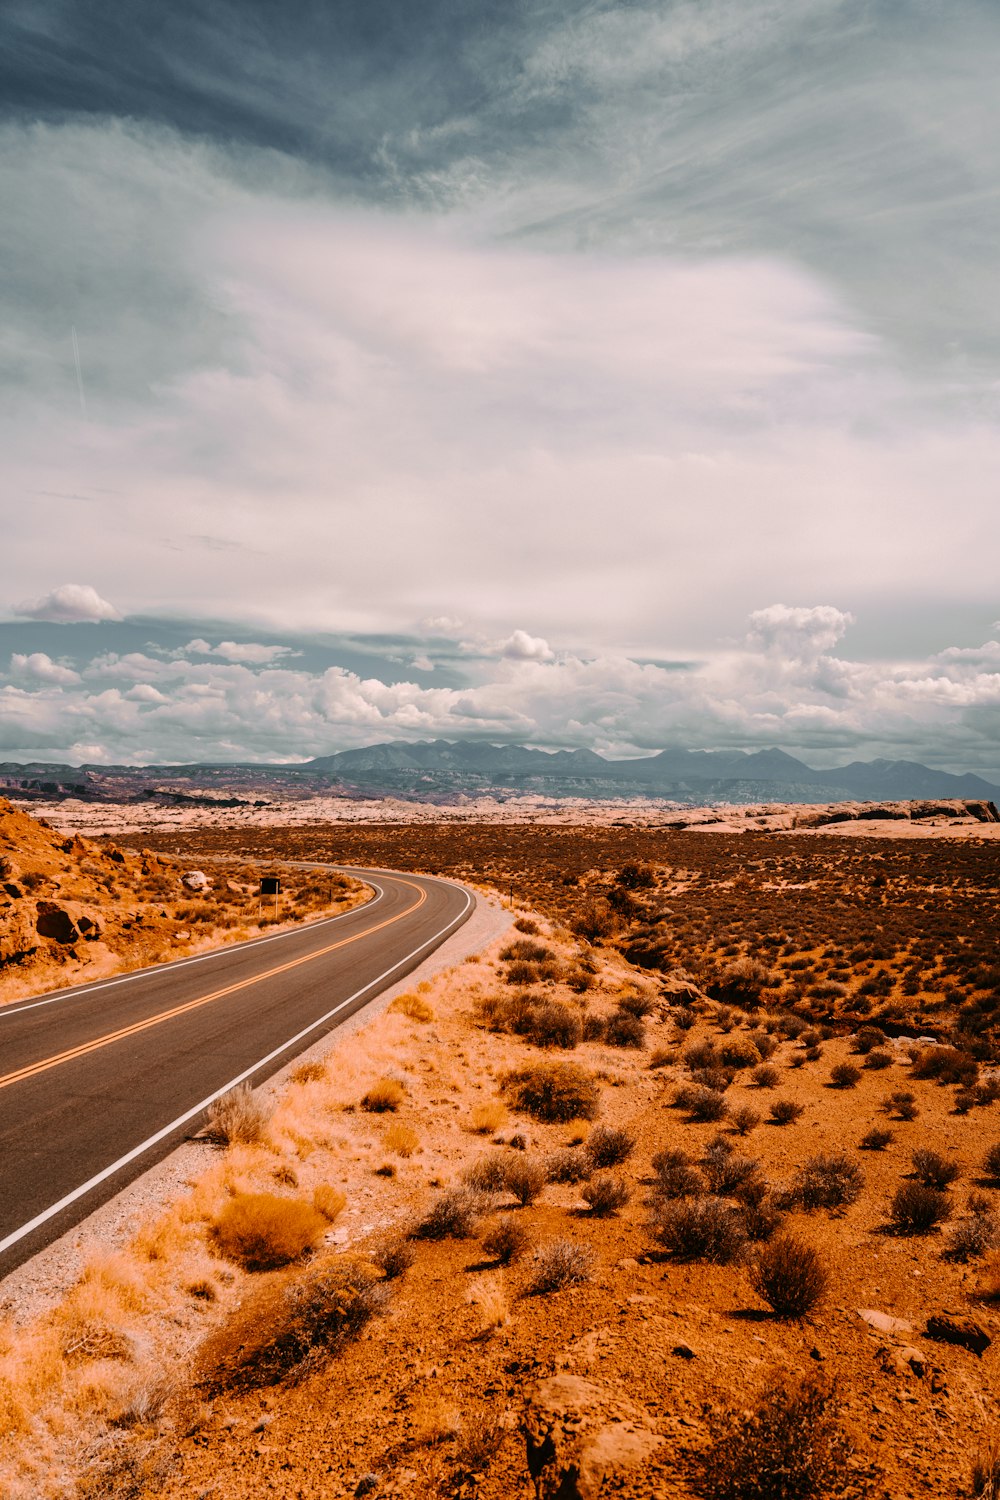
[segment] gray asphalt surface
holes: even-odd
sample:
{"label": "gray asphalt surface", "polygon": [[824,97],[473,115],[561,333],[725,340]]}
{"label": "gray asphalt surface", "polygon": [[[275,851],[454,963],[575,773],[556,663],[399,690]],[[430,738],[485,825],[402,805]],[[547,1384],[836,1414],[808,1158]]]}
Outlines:
{"label": "gray asphalt surface", "polygon": [[0,1008],[0,1276],[39,1251],[201,1127],[210,1100],[244,1078],[257,1085],[412,970],[471,914],[475,899],[463,889],[427,877],[354,870],[377,889],[376,899],[354,911],[289,932]]}

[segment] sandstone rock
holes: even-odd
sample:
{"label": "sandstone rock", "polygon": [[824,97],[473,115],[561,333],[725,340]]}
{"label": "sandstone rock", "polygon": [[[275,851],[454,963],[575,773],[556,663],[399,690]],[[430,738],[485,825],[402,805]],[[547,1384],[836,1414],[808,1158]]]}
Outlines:
{"label": "sandstone rock", "polygon": [[14,911],[0,920],[0,965],[19,961],[37,949],[38,945],[37,935],[29,915],[23,912]]}
{"label": "sandstone rock", "polygon": [[913,1331],[913,1325],[907,1320],[890,1315],[874,1309],[857,1309],[857,1315],[872,1327],[881,1332],[888,1333],[908,1333]]}
{"label": "sandstone rock", "polygon": [[931,1316],[927,1321],[926,1328],[927,1336],[940,1342],[946,1342],[967,1348],[981,1358],[983,1354],[992,1342],[990,1335],[975,1320],[958,1318],[945,1314]]}
{"label": "sandstone rock", "polygon": [[528,1467],[537,1500],[595,1500],[606,1492],[604,1483],[645,1463],[663,1440],[651,1429],[643,1413],[616,1390],[566,1373],[541,1381],[528,1396],[522,1427],[526,1437]]}
{"label": "sandstone rock", "polygon": [[37,906],[36,930],[40,936],[51,939],[62,944],[72,944],[79,940],[81,934],[77,925],[67,909],[51,901],[38,901]]}
{"label": "sandstone rock", "polygon": [[209,889],[210,882],[206,874],[198,869],[185,873],[181,878],[181,882],[186,889],[197,892]]}

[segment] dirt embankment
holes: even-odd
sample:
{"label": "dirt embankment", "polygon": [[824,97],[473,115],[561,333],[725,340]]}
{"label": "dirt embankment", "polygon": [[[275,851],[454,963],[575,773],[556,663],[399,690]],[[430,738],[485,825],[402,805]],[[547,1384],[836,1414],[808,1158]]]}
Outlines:
{"label": "dirt embankment", "polygon": [[259,878],[267,863],[234,859],[202,868],[159,852],[127,849],[56,829],[0,798],[0,1003],[37,993],[176,958],[312,918],[346,910],[371,895],[367,887],[349,877],[283,871],[283,893],[259,902]]}

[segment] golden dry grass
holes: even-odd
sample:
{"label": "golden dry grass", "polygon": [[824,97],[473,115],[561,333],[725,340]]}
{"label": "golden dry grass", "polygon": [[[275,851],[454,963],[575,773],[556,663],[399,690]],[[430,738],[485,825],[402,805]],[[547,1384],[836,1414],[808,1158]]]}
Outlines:
{"label": "golden dry grass", "polygon": [[383,1136],[383,1142],[387,1150],[405,1159],[409,1158],[419,1149],[420,1139],[417,1133],[409,1127],[399,1122],[394,1122],[385,1129]]}
{"label": "golden dry grass", "polygon": [[409,993],[396,998],[389,1007],[390,1011],[402,1014],[413,1020],[424,1023],[432,1021],[435,1013],[430,1005],[419,994]]}
{"label": "golden dry grass", "polygon": [[334,1222],[346,1206],[347,1198],[345,1194],[331,1184],[322,1182],[315,1186],[312,1197],[313,1207],[330,1223]]}
{"label": "golden dry grass", "polygon": [[303,1200],[270,1193],[235,1193],[213,1220],[212,1230],[215,1243],[222,1255],[249,1270],[275,1269],[299,1258],[319,1241],[327,1225],[325,1214]]}
{"label": "golden dry grass", "polygon": [[405,1087],[397,1078],[383,1077],[374,1084],[362,1097],[361,1106],[365,1111],[377,1113],[395,1111],[401,1106],[405,1098]]}
{"label": "golden dry grass", "polygon": [[475,1133],[483,1135],[492,1135],[506,1124],[508,1117],[508,1111],[501,1101],[493,1101],[488,1103],[478,1105],[474,1107],[469,1116],[469,1127]]}

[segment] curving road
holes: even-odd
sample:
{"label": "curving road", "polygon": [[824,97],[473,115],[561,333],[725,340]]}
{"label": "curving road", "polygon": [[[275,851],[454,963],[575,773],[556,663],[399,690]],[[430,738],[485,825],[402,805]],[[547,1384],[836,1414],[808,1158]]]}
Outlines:
{"label": "curving road", "polygon": [[243,1079],[257,1085],[415,967],[470,916],[475,898],[462,888],[432,878],[351,869],[375,889],[375,898],[360,908],[298,929],[0,1008],[0,1277],[50,1243],[197,1129],[208,1103]]}

